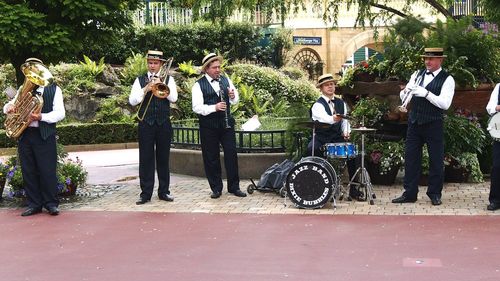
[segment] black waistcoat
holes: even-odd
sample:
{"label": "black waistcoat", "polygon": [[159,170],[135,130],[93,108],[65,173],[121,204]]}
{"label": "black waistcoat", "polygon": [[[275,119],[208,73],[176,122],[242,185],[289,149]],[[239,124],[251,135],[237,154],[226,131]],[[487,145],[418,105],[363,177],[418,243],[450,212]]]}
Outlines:
{"label": "black waistcoat", "polygon": [[[138,111],[138,116],[144,116],[144,120],[146,122],[150,125],[153,125],[155,122],[159,125],[170,121],[170,101],[166,98],[161,99],[153,95],[151,91],[144,96],[144,99]],[[141,87],[144,88],[147,84],[147,74],[138,77]],[[144,114],[144,110],[146,110],[146,107],[151,97],[151,101],[148,108],[146,113]],[[166,80],[167,85],[170,78],[169,75]]]}
{"label": "black waistcoat", "polygon": [[[43,113],[47,113],[52,111],[53,109],[53,103],[57,85],[54,83],[50,85],[45,87],[44,86],[43,97],[43,106],[41,112]],[[41,136],[41,137],[45,140],[50,136],[56,133],[56,123],[48,123],[43,121],[39,121],[39,128]]]}
{"label": "black waistcoat", "polygon": [[[225,128],[225,112],[221,111],[217,111],[204,116],[199,114],[199,123],[200,127],[209,128]],[[205,75],[197,81],[203,94],[203,98],[204,104],[213,105],[221,101],[221,99],[212,87]],[[234,128],[235,121],[231,114],[230,107],[228,92],[229,82],[227,78],[221,75],[220,80],[220,84],[221,88],[224,92],[224,99],[227,105],[226,110],[228,118],[228,122],[230,126]]]}
{"label": "black waistcoat", "polygon": [[[443,119],[444,111],[440,108],[435,106],[431,103],[424,97],[412,97],[412,107],[409,116],[409,121],[412,123],[425,124],[437,120]],[[437,96],[439,96],[441,92],[442,87],[449,74],[442,69],[439,73],[425,88]],[[426,70],[424,69],[419,72],[417,77],[425,74]],[[423,78],[422,81],[423,84]]]}
{"label": "black waistcoat", "polygon": [[[341,122],[336,122],[338,123],[333,124],[327,128],[316,128],[316,138],[319,142],[323,143],[327,143],[335,141],[335,139],[341,138],[342,134]],[[335,114],[345,114],[344,109],[344,102],[339,99],[335,99],[331,101],[334,103]],[[327,102],[323,97],[320,97],[316,102],[322,104],[324,108],[328,115],[333,116],[333,112],[331,112],[330,107]],[[312,111],[311,114],[312,117]]]}

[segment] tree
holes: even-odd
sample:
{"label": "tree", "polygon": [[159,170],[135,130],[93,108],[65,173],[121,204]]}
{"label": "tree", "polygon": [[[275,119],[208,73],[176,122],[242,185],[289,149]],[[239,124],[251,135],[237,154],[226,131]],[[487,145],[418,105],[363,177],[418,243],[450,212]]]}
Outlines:
{"label": "tree", "polygon": [[132,25],[131,11],[136,10],[143,1],[139,0],[74,0],[70,1],[64,0],[5,0],[0,2],[0,57],[0,61],[12,63],[16,69],[17,82],[20,86],[24,78],[18,67],[29,57],[36,57],[41,59],[46,63],[55,63],[60,61],[73,59],[82,47],[86,39],[91,38],[107,41],[112,40],[117,31]]}
{"label": "tree", "polygon": [[[424,3],[436,12],[450,18],[452,15],[448,9],[456,0],[408,0],[404,2],[403,8],[391,7],[393,1],[389,0],[310,0],[306,1],[294,0],[183,0],[171,0],[170,3],[175,7],[191,8],[194,12],[195,19],[199,18],[206,19],[213,21],[224,21],[232,15],[234,11],[243,9],[249,11],[255,10],[256,6],[259,6],[261,12],[267,15],[276,14],[282,21],[288,14],[293,13],[308,6],[313,6],[317,11],[321,11],[323,15],[322,19],[336,27],[341,5],[347,4],[348,9],[358,9],[358,15],[356,21],[356,25],[363,26],[373,24],[376,18],[390,18],[395,15],[402,17],[407,17],[412,14],[412,4],[419,3]],[[478,6],[483,8],[483,12],[486,18],[496,23],[500,23],[500,9],[498,4],[498,0],[475,0]],[[199,14],[203,6],[210,6],[208,12],[202,15]],[[396,1],[399,5],[404,1]]]}

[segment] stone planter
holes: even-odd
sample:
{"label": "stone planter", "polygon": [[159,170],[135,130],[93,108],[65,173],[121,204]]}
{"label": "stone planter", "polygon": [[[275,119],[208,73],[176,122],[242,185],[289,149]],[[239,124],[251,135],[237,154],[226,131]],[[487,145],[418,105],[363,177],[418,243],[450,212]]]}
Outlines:
{"label": "stone planter", "polygon": [[[388,103],[391,109],[394,109],[401,104],[399,97],[399,93],[401,89],[402,82],[397,81],[371,82],[353,81],[353,87],[340,87],[336,89],[336,93],[341,95],[348,105],[352,108],[357,101],[358,97],[375,97]],[[466,109],[479,115],[487,114],[485,108],[495,85],[493,84],[480,84],[476,89],[469,87],[456,87],[454,96],[451,107]]]}
{"label": "stone planter", "polygon": [[371,181],[372,184],[379,185],[387,185],[389,186],[394,184],[397,175],[400,167],[396,166],[392,167],[390,171],[386,174],[381,174],[380,171],[380,165],[372,163],[373,162],[367,161],[366,162],[366,168],[369,174]]}
{"label": "stone planter", "polygon": [[452,108],[459,108],[466,109],[470,111],[479,115],[483,115],[486,114],[486,109],[485,109],[495,85],[493,84],[480,84],[476,89],[469,87],[457,87],[455,90],[455,94],[452,103]]}

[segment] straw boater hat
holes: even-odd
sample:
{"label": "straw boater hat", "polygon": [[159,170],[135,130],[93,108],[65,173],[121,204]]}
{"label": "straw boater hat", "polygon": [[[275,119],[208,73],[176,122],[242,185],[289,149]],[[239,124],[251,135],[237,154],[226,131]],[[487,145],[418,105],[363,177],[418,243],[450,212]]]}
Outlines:
{"label": "straw boater hat", "polygon": [[202,71],[205,71],[206,67],[212,62],[217,60],[221,62],[222,64],[223,58],[224,57],[218,55],[214,53],[211,53],[207,55],[202,59],[202,65],[201,67]]}
{"label": "straw boater hat", "polygon": [[162,51],[152,50],[148,50],[146,58],[148,59],[146,60],[155,60],[166,61],[163,57],[163,53]]}
{"label": "straw boater hat", "polygon": [[37,58],[30,58],[26,59],[25,63],[32,62],[43,64],[42,60],[41,60]]}
{"label": "straw boater hat", "polygon": [[333,75],[328,73],[328,74],[321,75],[318,79],[318,81],[316,85],[317,88],[320,88],[322,84],[329,82],[334,82],[334,80]]}
{"label": "straw boater hat", "polygon": [[444,53],[443,48],[425,48],[424,50],[424,54],[419,56],[424,58],[427,57],[434,57],[443,58],[448,56],[443,54]]}

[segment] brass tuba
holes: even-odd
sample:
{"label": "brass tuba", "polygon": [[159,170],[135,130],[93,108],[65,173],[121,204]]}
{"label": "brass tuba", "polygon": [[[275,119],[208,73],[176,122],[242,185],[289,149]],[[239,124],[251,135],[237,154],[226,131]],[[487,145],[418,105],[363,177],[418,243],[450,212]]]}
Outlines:
{"label": "brass tuba", "polygon": [[173,57],[171,57],[162,65],[159,71],[159,72],[154,76],[159,78],[161,82],[156,83],[152,85],[152,93],[157,97],[163,99],[163,98],[167,98],[170,92],[170,90],[167,84],[166,85],[166,80],[169,74],[170,69],[173,59]]}
{"label": "brass tuba", "polygon": [[43,106],[43,99],[42,95],[35,91],[38,86],[47,86],[53,83],[53,77],[49,70],[41,62],[33,61],[28,61],[21,66],[21,70],[25,76],[23,84],[19,90],[14,104],[15,112],[8,114],[4,123],[6,135],[11,138],[17,139],[28,126],[30,123],[30,113],[40,113]]}

